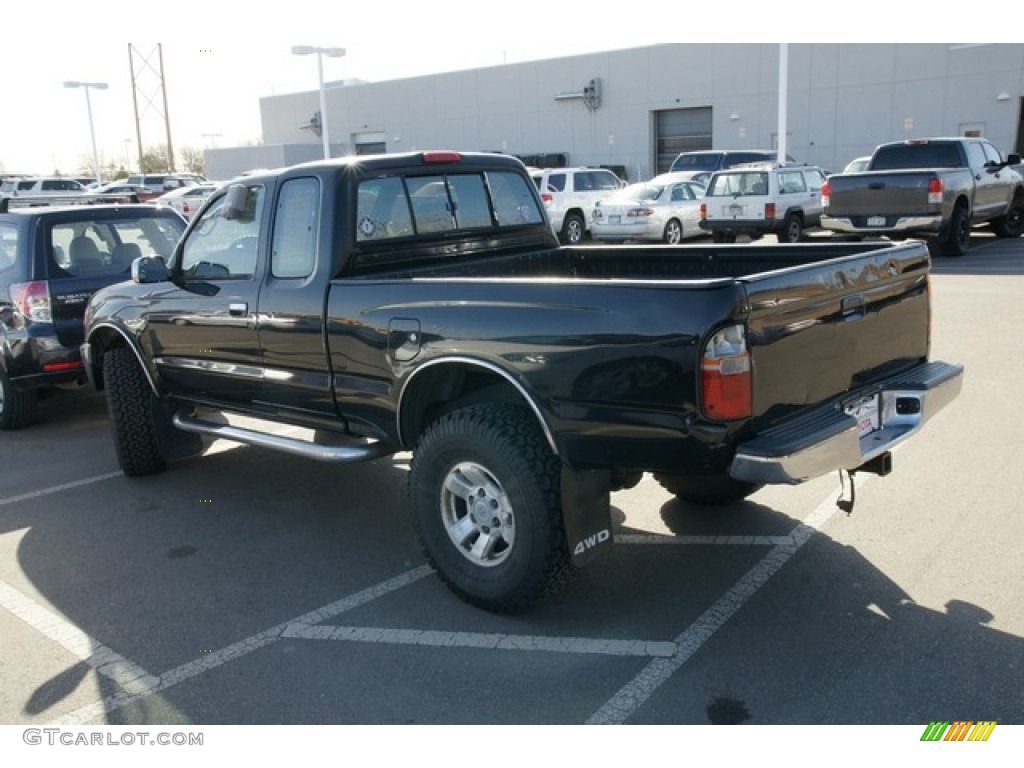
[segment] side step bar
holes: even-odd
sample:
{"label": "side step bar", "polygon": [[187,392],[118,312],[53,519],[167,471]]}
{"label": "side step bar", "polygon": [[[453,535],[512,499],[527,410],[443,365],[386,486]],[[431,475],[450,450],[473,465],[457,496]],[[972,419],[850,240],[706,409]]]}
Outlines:
{"label": "side step bar", "polygon": [[395,453],[395,449],[379,441],[345,445],[330,445],[297,438],[284,436],[249,428],[206,420],[178,410],[172,418],[175,427],[184,431],[271,449],[323,461],[342,463],[353,463],[376,459]]}

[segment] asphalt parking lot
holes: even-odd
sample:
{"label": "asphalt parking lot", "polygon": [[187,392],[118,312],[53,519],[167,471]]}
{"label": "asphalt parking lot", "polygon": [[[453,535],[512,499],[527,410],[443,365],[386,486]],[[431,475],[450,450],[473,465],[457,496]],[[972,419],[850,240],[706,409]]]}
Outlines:
{"label": "asphalt parking lot", "polygon": [[898,452],[891,477],[857,476],[857,505],[850,516],[836,508],[840,480],[831,475],[797,487],[769,487],[742,503],[710,512],[686,507],[650,480],[613,496],[618,546],[551,599],[520,615],[496,616],[465,605],[447,591],[425,564],[406,518],[404,491],[408,455],[342,468],[223,442],[155,477],[127,479],[117,469],[102,397],[83,391],[47,400],[39,426],[0,435],[0,638],[0,723],[24,725],[365,724],[921,724],[944,718],[1024,724],[1024,606],[1020,603],[1023,466],[1020,331],[1024,318],[1024,242],[978,236],[967,258],[935,262],[933,355],[968,366],[963,395]]}

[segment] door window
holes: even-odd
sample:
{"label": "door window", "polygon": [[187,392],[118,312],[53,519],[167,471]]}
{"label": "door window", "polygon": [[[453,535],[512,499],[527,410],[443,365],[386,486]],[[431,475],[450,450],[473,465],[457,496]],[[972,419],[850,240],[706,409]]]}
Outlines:
{"label": "door window", "polygon": [[320,184],[317,178],[290,179],[282,185],[275,217],[271,253],[271,271],[274,276],[280,278],[304,278],[312,274],[319,235]]}
{"label": "door window", "polygon": [[226,196],[222,196],[206,210],[184,244],[180,269],[186,279],[246,279],[254,277],[258,255],[258,238],[265,192],[263,186],[250,186],[248,190],[246,210],[243,215],[230,218],[224,217]]}

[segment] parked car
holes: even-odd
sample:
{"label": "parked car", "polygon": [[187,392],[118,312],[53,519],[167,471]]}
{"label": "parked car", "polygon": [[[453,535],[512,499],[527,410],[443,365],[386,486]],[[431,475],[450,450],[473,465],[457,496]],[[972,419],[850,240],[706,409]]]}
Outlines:
{"label": "parked car", "polygon": [[62,177],[32,177],[13,180],[4,183],[4,196],[17,197],[58,196],[75,195],[86,191],[84,185],[74,179]]}
{"label": "parked car", "polygon": [[123,181],[113,181],[88,190],[89,195],[103,196],[97,198],[97,202],[148,202],[162,194],[145,186],[127,183]]}
{"label": "parked car", "polygon": [[713,172],[711,171],[674,171],[661,174],[654,177],[650,180],[650,183],[666,184],[671,182],[688,181],[696,182],[705,187]]}
{"label": "parked car", "polygon": [[592,211],[597,201],[622,188],[625,183],[610,170],[590,167],[544,169],[532,171],[531,175],[543,201],[553,230],[562,242],[568,244],[578,244],[588,236],[591,227]]}
{"label": "parked car", "polygon": [[[754,162],[775,162],[778,158],[778,152],[774,150],[698,150],[679,153],[670,166],[670,172],[683,171],[703,171],[712,172]],[[787,155],[787,161],[793,161]]]}
{"label": "parked car", "polygon": [[188,220],[198,211],[216,189],[218,185],[210,184],[198,184],[194,186],[184,187],[169,191],[157,197],[155,201],[157,205],[171,207]]}
{"label": "parked car", "polygon": [[870,156],[862,156],[853,159],[843,169],[842,173],[846,174],[851,173],[858,173],[866,170],[871,158]]}
{"label": "parked car", "polygon": [[660,241],[670,244],[677,244],[686,238],[706,235],[700,227],[700,204],[704,194],[704,186],[694,181],[681,181],[662,183],[651,181],[631,185],[596,203],[592,217],[591,232],[594,239],[602,241]]}
{"label": "parked car", "polygon": [[128,184],[145,186],[159,193],[182,187],[194,185],[198,183],[192,174],[181,174],[164,173],[160,174],[137,174],[129,176],[124,182]]}
{"label": "parked car", "polygon": [[187,223],[174,211],[149,205],[70,205],[27,207],[7,210],[7,201],[0,201],[0,431],[28,426],[36,418],[39,394],[55,387],[86,383],[79,347],[83,339],[83,316],[87,301],[96,290],[127,279],[134,256],[170,256]]}
{"label": "parked car", "polygon": [[715,242],[734,242],[739,234],[757,239],[767,233],[775,233],[780,242],[793,243],[801,241],[805,229],[819,227],[823,208],[821,197],[825,176],[821,169],[813,166],[798,166],[771,164],[753,164],[716,172],[709,181],[701,207],[701,228],[711,233]]}

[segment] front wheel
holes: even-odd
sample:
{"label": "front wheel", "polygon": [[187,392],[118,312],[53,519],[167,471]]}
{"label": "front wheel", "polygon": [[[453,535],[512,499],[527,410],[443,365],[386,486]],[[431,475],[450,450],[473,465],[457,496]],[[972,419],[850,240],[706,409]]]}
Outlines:
{"label": "front wheel", "polygon": [[709,506],[720,506],[739,501],[753,494],[763,486],[733,479],[727,475],[701,476],[692,476],[664,473],[656,473],[655,478],[663,488],[680,500],[694,504]]}
{"label": "front wheel", "polygon": [[472,406],[446,414],[428,428],[415,447],[409,478],[409,507],[416,532],[427,557],[442,579],[454,592],[472,604],[493,611],[513,611],[560,588],[572,572],[562,519],[560,486],[561,466],[531,413],[522,407],[489,404]]}
{"label": "front wheel", "polygon": [[1000,238],[1016,238],[1024,234],[1024,196],[1017,195],[1012,202],[1010,208],[1006,214],[994,220],[991,227],[996,236]]}
{"label": "front wheel", "polygon": [[108,350],[103,357],[103,375],[117,459],[122,471],[129,476],[140,476],[158,473],[166,467],[166,457],[161,449],[156,422],[157,417],[165,417],[164,410],[152,391],[143,371],[131,350],[125,347]]}
{"label": "front wheel", "polygon": [[683,238],[683,229],[681,223],[676,219],[672,219],[666,224],[662,238],[664,243],[671,245],[679,244]]}
{"label": "front wheel", "polygon": [[561,236],[564,243],[571,245],[579,245],[584,239],[586,228],[584,219],[579,215],[574,213],[566,214],[563,224]]}

